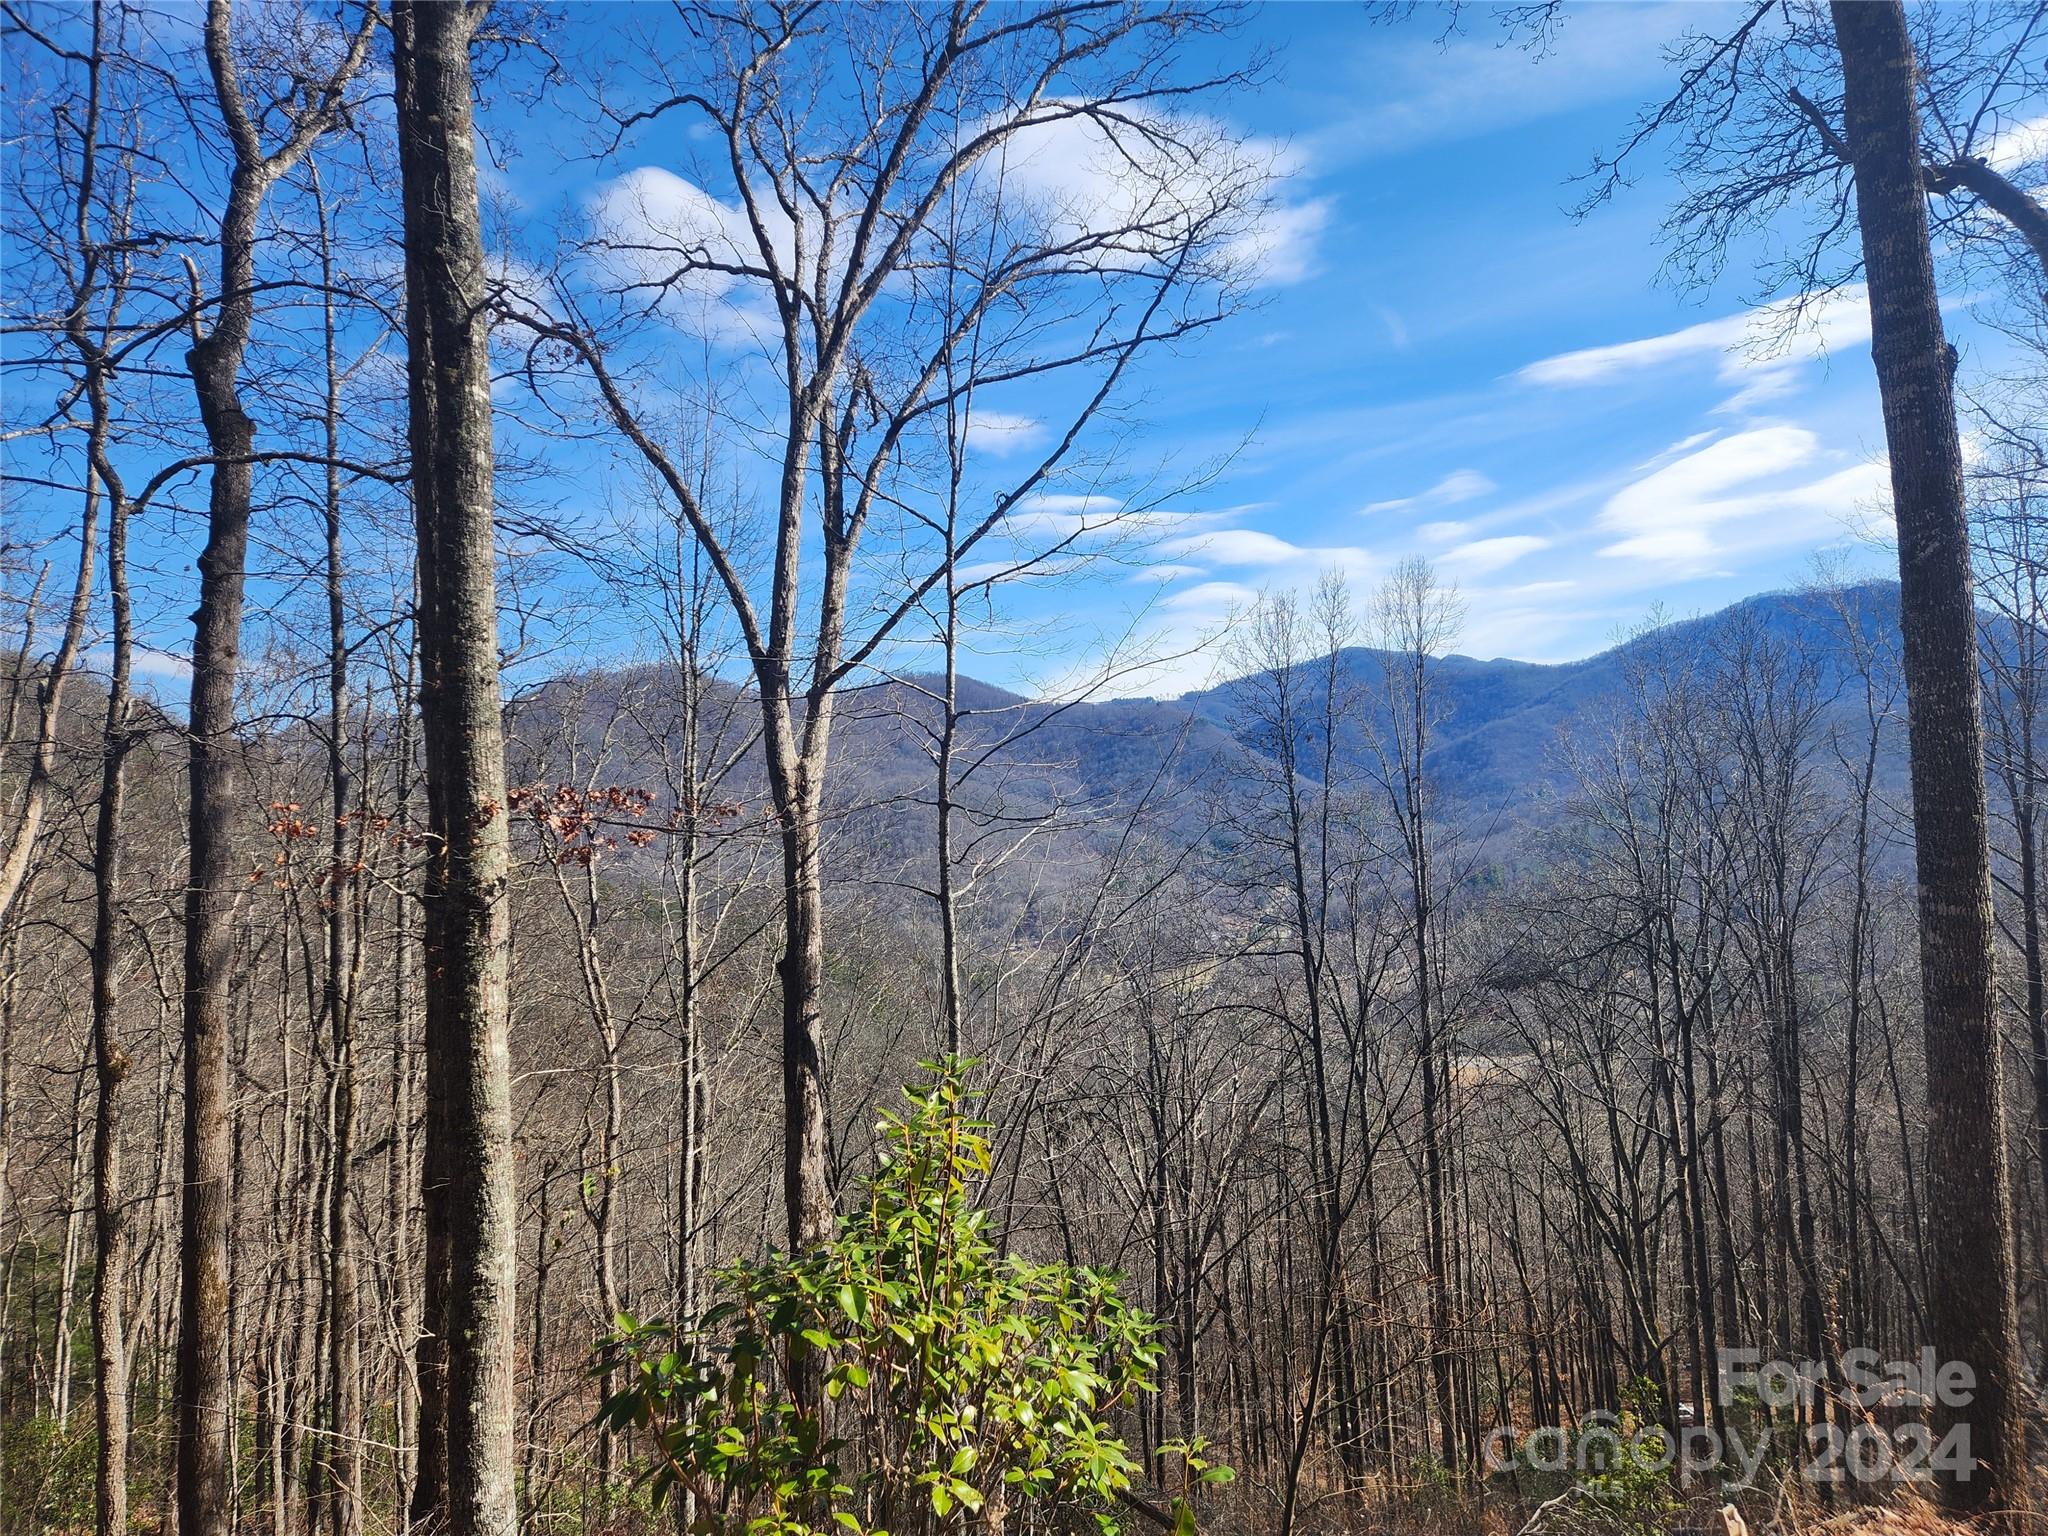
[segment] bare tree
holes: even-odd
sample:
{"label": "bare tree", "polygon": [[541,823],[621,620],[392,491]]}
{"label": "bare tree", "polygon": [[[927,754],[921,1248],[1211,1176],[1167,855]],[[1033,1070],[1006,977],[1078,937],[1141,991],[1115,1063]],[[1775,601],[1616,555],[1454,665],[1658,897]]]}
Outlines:
{"label": "bare tree", "polygon": [[1394,851],[1406,890],[1417,1055],[1421,1086],[1421,1152],[1430,1294],[1430,1374],[1436,1397],[1442,1461],[1448,1466],[1459,1463],[1451,1333],[1454,1275],[1450,1205],[1455,1166],[1446,1153],[1455,1101],[1453,1023],[1446,1015],[1443,979],[1443,874],[1437,867],[1438,837],[1427,761],[1442,709],[1435,696],[1434,669],[1463,626],[1463,607],[1455,589],[1441,582],[1427,562],[1411,559],[1389,576],[1377,595],[1375,618],[1383,656],[1386,721],[1375,745],[1379,779],[1398,841]]}
{"label": "bare tree", "polygon": [[1837,2],[1832,8],[1843,72],[1843,136],[1851,154],[1898,533],[1902,627],[1919,885],[1921,974],[1929,1081],[1929,1202],[1934,1231],[1930,1316],[1937,1352],[1974,1370],[1978,1393],[1967,1417],[1975,1475],[1967,1464],[1940,1479],[1941,1492],[1955,1507],[1982,1510],[2023,1507],[2026,1493],[2010,1180],[1993,952],[1994,927],[1971,557],[1952,377],[1954,355],[1944,335],[1918,155],[1920,139],[1913,45],[1899,0],[1863,5]]}
{"label": "bare tree", "polygon": [[[185,1165],[181,1252],[178,1499],[180,1536],[220,1536],[230,1525],[229,1467],[233,1412],[226,1328],[230,1153],[229,1029],[234,973],[231,924],[240,878],[233,851],[236,699],[255,456],[255,425],[244,403],[240,375],[256,311],[258,222],[268,193],[341,118],[348,88],[367,55],[376,13],[368,6],[338,54],[311,82],[306,96],[279,110],[252,109],[244,90],[232,0],[210,0],[202,34],[213,99],[231,153],[228,190],[218,226],[218,289],[209,302],[192,263],[191,347],[186,357],[211,463],[207,543],[200,557],[190,705],[190,885],[186,905]],[[282,115],[282,126],[273,148],[263,142],[268,119]]]}
{"label": "bare tree", "polygon": [[[1843,123],[1843,84],[1830,9],[1813,0],[1756,0],[1731,23],[1692,29],[1676,44],[1677,86],[1643,114],[1619,148],[1596,158],[1587,176],[1583,210],[1611,196],[1625,183],[1634,159],[1663,140],[1682,189],[1667,224],[1672,271],[1691,284],[1712,280],[1739,241],[1761,234],[1766,288],[1797,296],[1781,314],[1803,319],[1814,302],[1854,279],[1863,266],[1852,233],[1853,156]],[[2013,236],[2034,272],[2019,286],[2039,297],[2048,219],[2030,180],[2028,121],[2043,85],[2040,43],[2048,12],[2041,0],[1968,5],[1915,4],[1908,22],[1919,65],[1915,77],[1920,129],[1916,153],[1922,186],[1937,199],[1938,232],[1955,251],[2011,267],[2003,236]],[[1542,27],[1561,19],[1554,0],[1550,4],[1509,9],[1510,25]]]}
{"label": "bare tree", "polygon": [[115,326],[127,293],[132,255],[124,213],[131,201],[129,156],[105,142],[106,119],[120,104],[109,100],[111,67],[103,7],[95,5],[84,46],[76,48],[36,28],[10,4],[0,11],[9,26],[61,65],[77,66],[84,74],[76,99],[51,103],[57,128],[47,184],[33,187],[25,176],[12,190],[20,197],[50,196],[61,211],[45,216],[42,231],[20,230],[28,249],[38,248],[60,280],[50,315],[30,318],[16,329],[48,332],[68,354],[70,382],[49,421],[23,430],[34,436],[62,432],[69,409],[82,399],[88,407],[86,461],[74,576],[55,649],[44,661],[30,657],[38,600],[50,569],[45,565],[24,610],[18,680],[35,679],[35,725],[25,747],[16,739],[10,700],[9,728],[0,742],[0,761],[20,750],[28,758],[17,787],[10,788],[6,839],[0,850],[0,923],[6,922],[31,868],[50,797],[64,696],[90,621],[106,487],[98,473],[111,430],[106,379]]}
{"label": "bare tree", "polygon": [[440,1380],[424,1411],[439,1416],[443,1468],[421,1471],[421,1488],[449,1536],[510,1536],[516,1527],[513,1439],[516,1232],[507,1029],[509,815],[500,706],[487,294],[471,113],[471,48],[487,7],[481,4],[419,4],[403,0],[396,10],[400,166],[403,174],[413,497],[418,539],[420,702],[429,809],[430,854],[424,895],[427,1086],[427,1332],[437,1338]]}
{"label": "bare tree", "polygon": [[[1243,69],[1186,78],[1176,67],[1184,37],[1220,30],[1226,14],[1203,4],[1134,10],[1055,5],[1016,15],[976,3],[931,10],[730,9],[688,12],[705,76],[658,80],[652,105],[614,115],[622,132],[684,112],[708,126],[734,203],[710,222],[648,206],[644,182],[625,190],[593,247],[620,277],[610,294],[553,293],[554,312],[522,314],[540,339],[568,345],[595,385],[602,411],[669,486],[711,564],[741,632],[762,715],[766,772],[782,835],[785,948],[782,962],[786,1220],[792,1245],[814,1245],[831,1225],[823,1024],[825,906],[821,820],[838,695],[955,569],[1059,483],[1086,431],[1143,354],[1207,328],[1226,313],[1242,273],[1233,266],[1267,171],[1170,105],[1247,75]],[[741,563],[636,405],[630,349],[608,334],[622,320],[720,307],[733,284],[744,303],[782,397],[767,415],[774,539],[763,586]],[[988,480],[950,541],[899,462],[954,402],[1025,380],[1069,380],[1077,402],[1022,473]],[[1075,136],[1121,185],[1092,217],[1057,198],[949,243],[948,204],[989,200],[1009,158],[1046,145],[1048,134]],[[937,309],[918,300],[936,272],[957,271],[962,280]],[[864,62],[851,76],[819,65],[849,49]],[[857,103],[835,86],[872,74]]]}
{"label": "bare tree", "polygon": [[129,1357],[124,1303],[129,1254],[122,1158],[121,1090],[130,1068],[116,1012],[121,960],[122,839],[127,760],[133,746],[130,695],[133,635],[126,553],[130,507],[126,485],[115,464],[117,428],[112,376],[130,321],[128,310],[139,246],[136,230],[136,116],[121,71],[124,19],[97,2],[86,19],[82,47],[75,48],[22,23],[11,7],[6,17],[60,66],[77,70],[76,95],[52,113],[51,188],[70,190],[57,247],[42,252],[69,280],[47,329],[64,359],[65,397],[85,410],[82,450],[84,492],[78,581],[57,654],[43,667],[37,726],[11,841],[0,865],[0,924],[26,870],[48,794],[62,692],[83,634],[102,508],[105,514],[107,583],[111,618],[110,655],[92,848],[94,915],[90,949],[94,1073],[92,1326],[95,1364],[96,1518],[99,1536],[119,1536],[128,1526]]}

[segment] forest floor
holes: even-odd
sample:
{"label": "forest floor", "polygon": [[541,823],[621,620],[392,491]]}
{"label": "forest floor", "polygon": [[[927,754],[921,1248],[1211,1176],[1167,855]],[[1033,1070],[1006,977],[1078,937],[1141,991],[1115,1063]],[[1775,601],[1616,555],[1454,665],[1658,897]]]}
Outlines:
{"label": "forest floor", "polygon": [[[1310,1505],[1300,1527],[1328,1536],[1524,1536],[1982,1536],[1980,1529],[1946,1516],[1914,1491],[1848,1506],[1828,1506],[1813,1498],[1759,1493],[1742,1495],[1735,1505],[1700,1496],[1655,1511],[1617,1512],[1579,1501],[1551,1500],[1533,1507],[1511,1498],[1478,1500],[1397,1497],[1340,1512],[1334,1504]],[[1270,1511],[1223,1508],[1206,1511],[1198,1523],[1206,1536],[1261,1536],[1277,1527]]]}

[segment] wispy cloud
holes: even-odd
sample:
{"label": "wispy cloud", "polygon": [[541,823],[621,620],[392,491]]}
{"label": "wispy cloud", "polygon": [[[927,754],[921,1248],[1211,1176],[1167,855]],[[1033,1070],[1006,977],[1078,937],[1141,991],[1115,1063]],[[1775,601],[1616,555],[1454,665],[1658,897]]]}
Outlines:
{"label": "wispy cloud", "polygon": [[1993,168],[2006,175],[2033,169],[2048,159],[2048,113],[2010,123],[2002,128],[1982,151],[1983,158]]}
{"label": "wispy cloud", "polygon": [[1460,545],[1446,551],[1437,558],[1455,574],[1465,573],[1483,574],[1500,570],[1550,546],[1550,538],[1532,535],[1511,535],[1483,539]]}
{"label": "wispy cloud", "polygon": [[1004,520],[1004,532],[1015,538],[1067,538],[1131,524],[1123,498],[1101,493],[1043,493],[1023,498]]}
{"label": "wispy cloud", "polygon": [[1171,559],[1209,571],[1253,572],[1261,583],[1283,587],[1305,584],[1331,569],[1357,580],[1380,568],[1381,562],[1371,551],[1356,545],[1302,545],[1261,530],[1245,528],[1214,528],[1161,540],[1160,551]]}
{"label": "wispy cloud", "polygon": [[1461,468],[1452,471],[1427,489],[1410,496],[1373,502],[1361,509],[1362,515],[1455,506],[1492,494],[1498,487],[1490,477],[1475,469]]}
{"label": "wispy cloud", "polygon": [[1045,436],[1044,422],[1027,415],[975,408],[970,416],[967,431],[967,442],[970,448],[1000,458],[1032,446]]}
{"label": "wispy cloud", "polygon": [[1616,384],[1660,369],[1711,361],[1719,381],[1738,387],[1723,410],[1743,410],[1792,390],[1799,367],[1841,348],[1869,340],[1868,305],[1861,287],[1823,296],[1785,300],[1655,336],[1568,351],[1524,366],[1512,376],[1523,384],[1547,388],[1573,388]]}
{"label": "wispy cloud", "polygon": [[1803,427],[1778,425],[1734,433],[1671,459],[1612,495],[1596,517],[1595,527],[1611,539],[1597,550],[1605,558],[1645,563],[1668,577],[1707,571],[1737,555],[1808,542],[1845,532],[1866,519],[1884,490],[1884,466],[1867,462],[1843,464],[1844,455],[1824,451],[1816,435]]}
{"label": "wispy cloud", "polygon": [[1662,50],[1683,25],[1673,17],[1687,8],[1613,5],[1573,8],[1547,55],[1512,44],[1478,7],[1466,33],[1442,36],[1442,14],[1426,11],[1396,43],[1377,38],[1358,66],[1371,72],[1371,88],[1359,91],[1360,106],[1310,140],[1317,153],[1347,158],[1393,154],[1458,142],[1611,98],[1633,99],[1643,82],[1658,79],[1665,69]]}

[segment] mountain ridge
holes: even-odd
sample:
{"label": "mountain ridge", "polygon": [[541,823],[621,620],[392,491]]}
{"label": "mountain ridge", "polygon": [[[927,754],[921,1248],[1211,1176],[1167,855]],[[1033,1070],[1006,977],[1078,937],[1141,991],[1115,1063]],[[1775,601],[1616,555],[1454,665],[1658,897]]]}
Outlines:
{"label": "mountain ridge", "polygon": [[[1555,820],[1574,789],[1562,743],[1603,728],[1627,709],[1631,671],[1659,659],[1680,667],[1751,637],[1768,637],[1810,673],[1827,698],[1819,728],[1865,729],[1845,613],[1879,637],[1896,627],[1897,583],[1874,581],[1830,591],[1803,589],[1754,594],[1720,610],[1643,628],[1590,657],[1555,664],[1451,654],[1428,662],[1429,683],[1440,705],[1428,760],[1438,814],[1508,846]],[[1247,710],[1255,673],[1166,699],[1039,700],[965,676],[957,686],[968,712],[959,725],[956,763],[982,761],[956,803],[1014,827],[1068,809],[1105,826],[1133,805],[1172,802],[1189,831],[1203,823],[1203,802],[1229,793],[1261,748]],[[881,680],[843,695],[833,736],[832,815],[841,830],[883,857],[927,854],[939,709],[932,677]],[[604,734],[621,753],[614,782],[660,783],[646,759],[665,750],[660,724],[668,668],[656,664],[585,677],[575,696],[585,742]],[[1337,748],[1347,772],[1370,766],[1375,733],[1386,724],[1386,652],[1362,645],[1339,652],[1339,674],[1358,702]],[[629,688],[656,705],[626,738],[600,722]],[[730,732],[751,730],[751,708],[734,684],[721,684]],[[1888,785],[1904,783],[1903,734],[1891,732],[1882,772]],[[764,795],[757,760],[737,768],[732,791],[741,800]],[[1327,656],[1296,664],[1321,676]],[[537,740],[529,760],[536,767],[548,755]],[[561,702],[540,712],[562,724]]]}

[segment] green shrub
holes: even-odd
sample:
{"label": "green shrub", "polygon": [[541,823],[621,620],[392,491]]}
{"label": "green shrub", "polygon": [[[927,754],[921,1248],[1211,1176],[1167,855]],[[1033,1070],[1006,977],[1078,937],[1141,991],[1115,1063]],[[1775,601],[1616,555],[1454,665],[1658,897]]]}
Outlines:
{"label": "green shrub", "polygon": [[1640,1377],[1624,1390],[1621,1410],[1612,1418],[1611,1438],[1589,1458],[1590,1464],[1578,1483],[1588,1499],[1614,1524],[1635,1529],[1655,1529],[1677,1507],[1668,1471],[1672,1449],[1667,1431],[1658,1422],[1661,1400],[1654,1383]]}
{"label": "green shrub", "polygon": [[[876,1131],[877,1168],[830,1242],[807,1254],[733,1264],[716,1277],[717,1302],[688,1330],[621,1317],[598,1362],[626,1385],[604,1403],[598,1421],[615,1433],[643,1432],[650,1450],[647,1474],[656,1503],[684,1491],[693,1501],[696,1529],[710,1536],[882,1536],[891,1530],[998,1528],[1022,1505],[1082,1514],[1109,1532],[1139,1470],[1110,1419],[1154,1386],[1159,1351],[1154,1321],[1122,1299],[1116,1277],[1090,1269],[1001,1256],[989,1215],[971,1197],[991,1165],[982,1125],[965,1114],[958,1063],[947,1062],[924,1087],[905,1089],[906,1109],[883,1115]],[[1229,1469],[1208,1466],[1196,1446],[1182,1448],[1186,1483],[1226,1481]],[[792,1371],[823,1384],[824,1402],[799,1404],[789,1390]],[[1193,1529],[1184,1497],[1175,1523]]]}
{"label": "green shrub", "polygon": [[76,1415],[67,1429],[45,1414],[9,1423],[0,1432],[0,1513],[9,1524],[25,1520],[27,1529],[49,1532],[91,1531],[95,1517],[95,1470],[97,1441],[89,1414]]}

